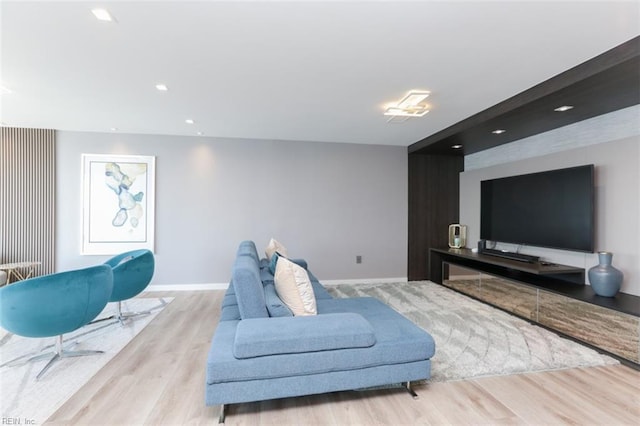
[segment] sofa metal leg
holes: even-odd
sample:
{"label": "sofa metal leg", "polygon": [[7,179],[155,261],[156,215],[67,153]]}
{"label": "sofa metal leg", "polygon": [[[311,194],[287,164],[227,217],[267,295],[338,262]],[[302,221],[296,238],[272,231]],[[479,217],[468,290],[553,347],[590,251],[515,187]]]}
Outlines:
{"label": "sofa metal leg", "polygon": [[220,424],[224,424],[225,422],[225,405],[223,404],[220,405],[219,423]]}
{"label": "sofa metal leg", "polygon": [[412,397],[414,399],[418,399],[419,397],[411,387],[411,383],[412,382],[408,381],[406,382],[405,383],[405,388],[409,393]]}

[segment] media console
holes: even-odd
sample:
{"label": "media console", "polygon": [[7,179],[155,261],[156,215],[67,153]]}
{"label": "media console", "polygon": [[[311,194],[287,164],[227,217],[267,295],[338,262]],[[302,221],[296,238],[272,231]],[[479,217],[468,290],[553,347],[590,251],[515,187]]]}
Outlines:
{"label": "media console", "polygon": [[445,260],[453,260],[462,266],[467,265],[481,271],[495,274],[552,290],[556,289],[561,292],[570,292],[574,293],[583,289],[585,282],[585,269],[566,265],[554,264],[543,264],[539,262],[524,262],[516,260],[478,253],[474,253],[468,249],[431,249],[430,256],[430,279],[435,282],[442,283],[442,272],[441,263]]}
{"label": "media console", "polygon": [[611,355],[636,369],[640,369],[640,297],[621,293],[612,298],[597,296],[585,282],[585,270],[577,267],[537,262],[530,263],[475,253],[468,249],[441,249],[431,248],[429,259],[430,280],[448,287],[525,319],[582,342]]}

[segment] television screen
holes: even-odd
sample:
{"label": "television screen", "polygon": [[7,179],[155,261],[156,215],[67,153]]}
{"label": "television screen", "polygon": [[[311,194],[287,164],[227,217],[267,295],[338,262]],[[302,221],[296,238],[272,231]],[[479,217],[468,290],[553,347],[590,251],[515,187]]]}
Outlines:
{"label": "television screen", "polygon": [[593,252],[594,246],[594,165],[582,166],[482,181],[481,186],[481,223],[480,238],[491,241],[511,243],[586,252]]}

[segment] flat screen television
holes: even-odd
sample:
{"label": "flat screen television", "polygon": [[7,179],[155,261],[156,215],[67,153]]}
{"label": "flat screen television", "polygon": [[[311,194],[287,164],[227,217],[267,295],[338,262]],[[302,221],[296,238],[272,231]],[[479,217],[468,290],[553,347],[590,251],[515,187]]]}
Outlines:
{"label": "flat screen television", "polygon": [[511,243],[584,252],[594,252],[594,165],[581,166],[481,181],[481,221],[480,238],[488,241]]}

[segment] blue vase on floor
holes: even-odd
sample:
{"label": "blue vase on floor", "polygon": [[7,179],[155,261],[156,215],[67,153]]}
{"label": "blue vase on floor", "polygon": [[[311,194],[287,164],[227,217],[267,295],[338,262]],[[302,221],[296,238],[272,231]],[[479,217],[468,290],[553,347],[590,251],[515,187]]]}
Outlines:
{"label": "blue vase on floor", "polygon": [[599,264],[589,269],[588,274],[589,281],[593,290],[597,295],[607,297],[614,297],[620,289],[623,278],[623,273],[619,270],[612,266],[612,258],[613,254],[609,252],[598,252]]}

